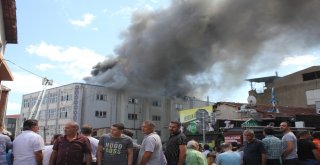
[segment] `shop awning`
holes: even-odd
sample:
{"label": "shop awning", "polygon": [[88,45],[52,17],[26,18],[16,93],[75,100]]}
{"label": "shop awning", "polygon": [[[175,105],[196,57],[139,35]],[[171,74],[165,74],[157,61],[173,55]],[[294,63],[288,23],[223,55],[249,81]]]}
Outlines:
{"label": "shop awning", "polygon": [[250,119],[240,125],[243,127],[252,126],[260,126],[260,125],[257,121],[253,119]]}

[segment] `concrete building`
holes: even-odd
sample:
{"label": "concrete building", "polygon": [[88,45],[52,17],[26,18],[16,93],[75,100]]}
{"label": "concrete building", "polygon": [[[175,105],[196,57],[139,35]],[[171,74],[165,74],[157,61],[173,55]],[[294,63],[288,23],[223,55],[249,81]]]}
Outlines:
{"label": "concrete building", "polygon": [[15,137],[16,133],[17,132],[21,132],[17,130],[17,127],[19,124],[20,115],[18,114],[16,115],[7,115],[5,119],[5,127],[7,131],[11,132],[12,136]]}
{"label": "concrete building", "polygon": [[17,36],[16,15],[16,11],[15,0],[1,0],[0,3],[0,121],[3,122],[5,114],[6,114],[6,109],[8,96],[10,89],[2,85],[1,84],[2,81],[13,81],[13,77],[7,64],[5,60],[4,61],[4,56],[6,44],[16,44],[17,42]]}
{"label": "concrete building", "polygon": [[[111,89],[101,86],[79,83],[70,84],[50,89],[47,90],[41,104],[38,117],[40,129],[39,133],[43,136],[47,143],[48,143],[53,135],[57,133],[64,133],[64,126],[67,122],[72,120],[75,121],[81,125],[86,124],[91,124],[96,131],[95,135],[99,136],[107,132],[113,123],[121,122],[125,124],[126,127],[135,131],[136,133],[135,138],[141,141],[143,136],[140,130],[140,126],[144,120],[152,120],[157,126],[157,130],[163,139],[168,139],[167,127],[170,120],[178,119],[178,110],[187,108],[203,106],[209,103],[206,101],[202,101],[189,97],[178,98],[180,97],[150,96],[146,96],[139,94],[116,90]],[[21,119],[22,121],[28,118],[35,104],[40,92],[23,95],[21,114]]]}
{"label": "concrete building", "polygon": [[249,92],[249,94],[255,96],[257,100],[257,104],[270,104],[272,93],[272,88],[274,88],[274,91],[277,102],[278,105],[283,106],[308,107],[316,107],[316,102],[320,102],[320,66],[314,66],[291,74],[283,77],[274,76],[259,78],[251,79],[247,79],[252,83],[264,83],[265,85],[263,89],[259,91],[252,86],[252,88]]}

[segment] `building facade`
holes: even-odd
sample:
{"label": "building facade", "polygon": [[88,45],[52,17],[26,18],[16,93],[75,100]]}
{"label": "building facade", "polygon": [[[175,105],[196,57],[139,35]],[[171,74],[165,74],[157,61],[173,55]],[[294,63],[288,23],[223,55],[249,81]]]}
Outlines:
{"label": "building facade", "polygon": [[7,115],[5,119],[5,129],[10,132],[13,137],[15,138],[16,132],[21,132],[17,130],[17,125],[19,125],[19,123],[20,115]]}
{"label": "building facade", "polygon": [[256,82],[264,82],[265,84],[263,91],[259,92],[253,88],[249,92],[249,94],[255,96],[257,100],[257,104],[270,104],[272,95],[272,88],[274,88],[274,94],[276,98],[277,104],[283,106],[308,107],[316,107],[316,102],[320,102],[320,66],[314,66],[291,74],[283,77],[278,77],[272,76],[268,78],[264,78],[250,79],[247,81]]}
{"label": "building facade", "polygon": [[17,42],[17,32],[16,15],[16,11],[15,0],[1,0],[0,3],[0,121],[3,122],[5,114],[6,114],[6,109],[8,96],[10,89],[2,85],[1,84],[2,81],[13,81],[13,77],[7,64],[4,58],[4,56],[6,44],[16,44]]}
{"label": "building facade", "polygon": [[74,83],[46,90],[46,92],[42,100],[39,107],[35,106],[40,92],[30,93],[23,96],[21,111],[21,121],[25,120],[29,117],[31,112],[36,109],[39,109],[37,117],[40,127],[39,134],[43,136],[47,144],[55,133],[64,133],[64,127],[67,122],[74,121],[80,124],[80,126],[84,124],[90,124],[96,130],[95,135],[100,136],[108,131],[113,123],[121,122],[125,124],[126,128],[130,129],[135,131],[135,139],[141,142],[143,135],[140,129],[141,125],[144,120],[150,120],[155,122],[158,131],[163,139],[168,139],[167,126],[171,120],[178,120],[178,111],[182,109],[207,105],[208,101],[202,101],[189,97],[178,98],[180,97],[150,96],[145,96],[140,94],[132,93],[126,91],[114,90],[101,86],[79,83]]}

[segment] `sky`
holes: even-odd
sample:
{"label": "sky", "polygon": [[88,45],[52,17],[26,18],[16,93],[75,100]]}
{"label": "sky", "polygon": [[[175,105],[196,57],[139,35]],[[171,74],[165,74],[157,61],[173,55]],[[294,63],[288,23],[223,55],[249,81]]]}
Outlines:
{"label": "sky", "polygon": [[[170,0],[120,0],[114,1],[98,0],[94,1],[82,0],[16,0],[16,5],[18,40],[18,44],[7,44],[4,56],[14,77],[14,82],[6,81],[2,84],[11,89],[9,96],[7,108],[7,115],[12,114],[19,114],[22,102],[22,95],[42,90],[42,78],[46,77],[54,82],[53,87],[59,86],[76,82],[84,82],[84,77],[92,76],[91,73],[93,67],[99,62],[116,59],[122,51],[120,51],[128,41],[132,40],[132,30],[140,14],[134,18],[132,15],[137,12],[152,13],[164,13],[166,10],[168,13],[174,9]],[[251,67],[250,73],[247,69],[245,74],[240,74],[242,81],[232,86],[232,93],[224,88],[223,84],[226,83],[220,75],[220,80],[214,83],[220,82],[219,88],[206,88],[207,93],[201,92],[197,96],[205,100],[207,95],[214,102],[218,101],[247,102],[248,92],[246,92],[250,89],[249,82],[243,81],[248,78],[254,78],[264,76],[274,76],[276,71],[280,77],[320,63],[319,51],[317,45],[311,48],[303,49],[291,49],[282,53],[286,54],[279,59],[274,57],[278,54],[271,52],[266,52],[265,60],[278,60],[277,65],[264,66],[258,69]],[[219,63],[213,63],[214,67],[209,70],[198,70],[191,75],[194,81],[212,81],[204,77],[212,76],[218,72],[211,71],[219,67]],[[251,65],[263,65],[261,61]],[[151,41],[156,41],[151,34]],[[221,94],[218,90],[225,91]],[[231,76],[236,74],[231,72]],[[225,86],[225,88],[230,88],[230,86]],[[229,46],[224,48],[228,50]],[[278,42],[271,42],[274,44]]]}

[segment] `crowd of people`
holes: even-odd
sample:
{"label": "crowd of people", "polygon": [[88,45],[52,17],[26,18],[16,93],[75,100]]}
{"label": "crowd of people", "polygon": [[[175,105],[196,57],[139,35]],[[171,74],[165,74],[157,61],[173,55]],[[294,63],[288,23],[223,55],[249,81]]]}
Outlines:
{"label": "crowd of people", "polygon": [[45,146],[42,137],[37,133],[39,129],[37,120],[30,119],[23,122],[23,131],[13,140],[9,135],[4,133],[2,124],[0,127],[0,164],[5,165],[96,165],[186,165],[274,165],[315,165],[320,164],[320,133],[316,131],[313,135],[313,140],[309,131],[305,130],[300,131],[297,137],[291,130],[288,122],[282,122],[280,125],[280,130],[283,134],[282,139],[274,136],[274,127],[268,126],[263,129],[264,138],[260,140],[256,138],[253,131],[248,129],[243,131],[244,142],[241,146],[236,142],[229,143],[225,142],[216,146],[215,150],[211,149],[208,144],[201,145],[195,140],[188,140],[181,130],[181,123],[177,121],[171,121],[168,126],[170,136],[164,147],[160,137],[156,132],[156,125],[151,121],[144,121],[141,127],[144,137],[141,144],[137,144],[132,138],[134,133],[130,130],[126,129],[123,123],[116,123],[111,126],[109,133],[105,134],[98,139],[92,137],[92,127],[86,124],[81,127],[75,122],[67,122],[64,129],[64,135],[60,134],[53,135],[50,145]]}

